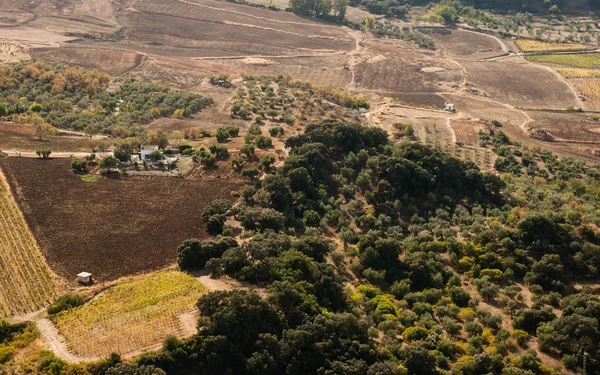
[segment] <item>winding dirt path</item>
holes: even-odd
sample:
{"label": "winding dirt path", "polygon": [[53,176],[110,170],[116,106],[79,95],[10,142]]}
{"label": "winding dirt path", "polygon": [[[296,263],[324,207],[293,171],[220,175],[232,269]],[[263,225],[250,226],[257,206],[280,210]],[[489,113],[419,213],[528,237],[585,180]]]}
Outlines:
{"label": "winding dirt path", "polygon": [[74,355],[69,349],[65,339],[58,331],[54,324],[46,318],[35,321],[36,326],[40,333],[42,340],[49,348],[53,352],[55,356],[69,363],[91,362],[102,358],[97,357],[82,357]]}

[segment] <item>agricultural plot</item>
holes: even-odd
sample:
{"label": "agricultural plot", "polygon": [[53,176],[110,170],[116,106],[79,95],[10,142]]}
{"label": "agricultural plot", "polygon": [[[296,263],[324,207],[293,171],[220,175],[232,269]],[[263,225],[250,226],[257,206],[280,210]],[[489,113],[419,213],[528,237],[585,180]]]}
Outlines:
{"label": "agricultural plot", "polygon": [[376,91],[387,96],[400,93],[434,93],[443,89],[444,85],[451,86],[460,83],[462,79],[462,71],[455,65],[442,60],[429,58],[420,54],[398,49],[380,50],[381,46],[369,46],[373,53],[381,54],[361,62],[355,66],[355,83],[357,89],[362,88]]}
{"label": "agricultural plot", "polygon": [[557,68],[552,68],[564,77],[568,79],[579,78],[600,78],[600,70],[588,69],[566,68]]}
{"label": "agricultural plot", "polygon": [[45,48],[33,49],[31,53],[33,57],[69,64],[75,64],[90,69],[100,70],[108,73],[114,76],[118,76],[135,67],[142,62],[142,55],[132,52],[107,49],[93,48],[75,48],[63,47],[61,48]]}
{"label": "agricultural plot", "polygon": [[595,53],[593,54],[573,54],[551,55],[542,55],[526,56],[526,59],[531,62],[556,66],[561,66],[574,68],[595,69],[600,69],[600,55]]}
{"label": "agricultural plot", "polygon": [[477,59],[483,59],[505,54],[504,46],[499,41],[492,37],[484,34],[471,32],[459,29],[453,30],[444,29],[430,34],[436,40],[436,45],[442,49],[450,57],[456,58]]}
{"label": "agricultural plot", "polygon": [[36,137],[34,127],[31,125],[0,121],[0,150],[15,150],[32,152],[41,148],[48,148],[55,152],[89,152],[90,150],[88,143],[89,139],[87,137],[75,136],[49,136],[41,141]]}
{"label": "agricultural plot", "polygon": [[46,306],[55,296],[55,284],[53,279],[33,235],[29,229],[9,188],[8,184],[0,169],[0,318],[23,314],[35,311]]}
{"label": "agricultural plot", "polygon": [[590,114],[580,113],[561,113],[537,111],[530,111],[528,113],[534,121],[531,127],[542,129],[554,137],[556,141],[564,142],[585,143],[600,143],[600,122],[594,120],[590,118]]}
{"label": "agricultural plot", "polygon": [[[162,1],[154,0],[137,3],[134,11],[123,14],[123,22],[128,31],[128,40],[144,44],[148,43],[160,47],[155,49],[156,53],[163,55],[196,57],[209,56],[282,55],[297,55],[300,48],[306,53],[345,51],[353,49],[356,42],[343,29],[305,20],[290,14],[223,2],[201,1],[194,2],[172,0]],[[173,48],[175,53],[168,52],[169,47]]]}
{"label": "agricultural plot", "polygon": [[199,215],[206,204],[216,199],[229,197],[231,192],[244,185],[233,181],[189,181],[179,178],[160,178],[127,177],[119,180],[100,178],[95,182],[85,182],[71,171],[70,160],[41,160],[25,158],[2,158],[0,162],[23,210],[26,218],[53,269],[70,282],[80,271],[92,272],[98,281],[112,280],[127,275],[159,269],[173,263],[176,258],[176,248],[185,240],[192,237],[206,238],[205,226]]}
{"label": "agricultural plot", "polygon": [[587,109],[596,110],[600,110],[600,78],[586,78],[584,79],[572,79],[571,82],[573,85],[586,99],[583,106]]}
{"label": "agricultural plot", "polygon": [[520,39],[515,42],[521,51],[526,53],[535,52],[546,52],[569,51],[574,51],[585,50],[587,47],[581,44],[569,44],[551,43],[533,40]]}
{"label": "agricultural plot", "polygon": [[60,333],[65,337],[70,348],[76,354],[88,357],[104,357],[113,352],[126,354],[160,345],[167,336],[186,336],[179,317],[183,313],[194,310],[196,301],[207,290],[202,284],[191,276],[177,271],[166,271],[118,283],[87,304],[74,309],[61,312],[52,318]]}
{"label": "agricultural plot", "polygon": [[546,68],[531,64],[505,61],[491,62],[461,61],[461,65],[466,69],[468,80],[490,97],[516,107],[527,108],[563,109],[570,105],[579,106],[579,100],[573,89],[557,74]]}

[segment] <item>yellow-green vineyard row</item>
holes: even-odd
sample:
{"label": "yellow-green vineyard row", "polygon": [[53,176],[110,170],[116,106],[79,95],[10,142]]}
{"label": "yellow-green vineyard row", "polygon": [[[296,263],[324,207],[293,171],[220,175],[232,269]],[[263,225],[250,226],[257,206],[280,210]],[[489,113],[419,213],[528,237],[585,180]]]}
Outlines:
{"label": "yellow-green vineyard row", "polygon": [[161,344],[165,338],[171,335],[180,336],[181,330],[178,315],[195,308],[196,301],[206,290],[202,284],[187,274],[175,271],[166,271],[119,283],[86,305],[59,313],[53,319],[59,331],[66,339],[73,352],[86,357],[105,356],[112,352],[124,354]]}
{"label": "yellow-green vineyard row", "polygon": [[550,43],[533,40],[526,40],[522,39],[516,41],[517,46],[524,52],[541,52],[564,51],[572,51],[585,50],[587,46],[580,44],[568,44]]}
{"label": "yellow-green vineyard row", "polygon": [[593,53],[595,54],[571,54],[549,55],[542,55],[526,56],[526,59],[531,62],[546,64],[556,65],[575,68],[596,69],[600,69],[600,55]]}
{"label": "yellow-green vineyard row", "polygon": [[19,209],[15,200],[11,193],[6,180],[0,170],[0,317],[8,317],[35,311],[46,306],[55,297],[55,285],[41,252]]}

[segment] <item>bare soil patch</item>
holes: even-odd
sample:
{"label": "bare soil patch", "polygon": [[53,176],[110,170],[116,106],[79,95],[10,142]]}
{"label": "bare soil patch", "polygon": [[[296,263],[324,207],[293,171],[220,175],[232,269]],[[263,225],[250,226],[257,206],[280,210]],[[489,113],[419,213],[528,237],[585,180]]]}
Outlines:
{"label": "bare soil patch", "polygon": [[47,48],[41,49],[35,49],[31,51],[33,57],[70,64],[74,64],[88,68],[104,71],[114,76],[118,76],[139,65],[142,61],[143,55],[132,52],[108,49],[90,48],[80,48],[62,47],[54,49]]}
{"label": "bare soil patch", "polygon": [[528,63],[523,60],[519,63],[503,60],[485,62],[465,61],[458,62],[467,70],[467,79],[491,98],[502,101],[517,107],[532,108],[563,109],[570,105],[579,106],[580,102],[575,92],[564,79],[555,72],[543,67]]}
{"label": "bare soil patch", "polygon": [[184,240],[192,237],[207,238],[205,227],[199,216],[205,205],[215,199],[229,197],[231,191],[240,189],[241,183],[227,181],[188,181],[177,178],[154,178],[128,177],[117,180],[102,178],[93,183],[86,183],[71,171],[69,160],[40,160],[24,158],[2,158],[0,164],[16,194],[24,214],[51,266],[57,273],[69,281],[82,270],[92,272],[98,281],[112,280],[122,276],[158,269],[175,262],[176,248]]}
{"label": "bare soil patch", "polygon": [[504,54],[503,46],[494,38],[488,35],[457,29],[458,30],[443,29],[432,33],[431,36],[435,39],[437,46],[443,50],[448,57],[472,59],[476,60],[488,58]]}
{"label": "bare soil patch", "polygon": [[532,111],[527,112],[535,121],[531,126],[533,128],[539,128],[544,130],[554,137],[556,141],[591,143],[600,144],[600,122],[592,120],[589,114],[579,113],[575,112],[571,113]]}
{"label": "bare soil patch", "polygon": [[40,141],[36,135],[32,125],[9,122],[0,122],[0,150],[6,151],[11,150],[30,152],[40,149],[50,149],[54,152],[90,152],[88,145],[88,138],[77,136],[50,136]]}

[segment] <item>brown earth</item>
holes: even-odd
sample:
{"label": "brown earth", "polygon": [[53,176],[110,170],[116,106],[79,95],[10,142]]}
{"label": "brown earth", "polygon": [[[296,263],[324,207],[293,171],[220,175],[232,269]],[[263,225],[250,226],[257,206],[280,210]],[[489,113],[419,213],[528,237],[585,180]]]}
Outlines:
{"label": "brown earth", "polygon": [[0,164],[13,190],[24,214],[51,266],[59,275],[70,281],[81,271],[91,272],[98,281],[112,280],[122,276],[158,269],[173,263],[176,258],[176,248],[184,240],[192,237],[207,238],[205,227],[199,217],[205,205],[214,199],[230,197],[231,191],[240,189],[243,183],[226,181],[189,181],[177,178],[155,178],[127,177],[119,179],[99,178],[97,182],[89,183],[83,181],[70,170],[70,160],[40,160],[25,158],[1,158]]}
{"label": "brown earth", "polygon": [[495,100],[501,101],[516,107],[525,108],[563,109],[570,105],[580,107],[580,102],[574,89],[557,73],[545,67],[529,63],[524,60],[506,60],[479,62],[462,60],[457,62],[467,71],[467,80],[486,95]]}
{"label": "brown earth", "polygon": [[6,151],[9,150],[28,151],[29,152],[41,149],[50,149],[54,152],[92,152],[88,145],[88,138],[79,136],[50,136],[40,140],[36,137],[34,129],[32,125],[24,124],[20,124],[12,122],[4,122],[0,121],[0,150]]}
{"label": "brown earth", "polygon": [[452,30],[444,29],[437,29],[431,33],[431,37],[433,37],[438,47],[442,49],[447,56],[452,58],[483,59],[502,55],[506,52],[504,46],[496,39],[488,35],[457,29]]}

